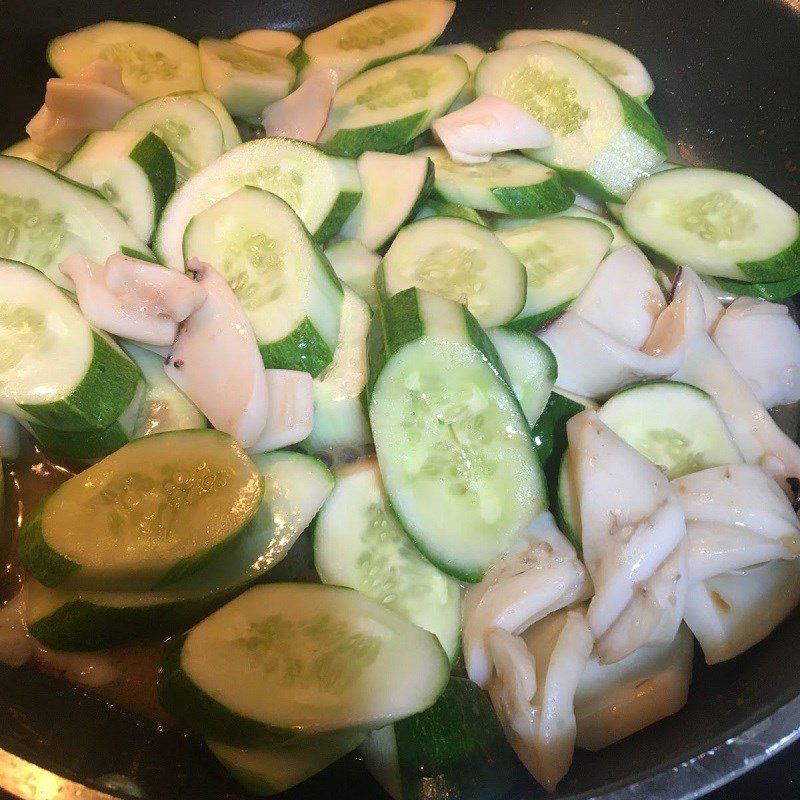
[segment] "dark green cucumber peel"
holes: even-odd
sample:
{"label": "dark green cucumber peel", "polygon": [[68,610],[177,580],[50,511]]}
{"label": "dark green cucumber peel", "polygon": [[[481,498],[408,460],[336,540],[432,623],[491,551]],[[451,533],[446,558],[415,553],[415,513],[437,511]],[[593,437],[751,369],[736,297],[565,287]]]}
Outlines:
{"label": "dark green cucumber peel", "polygon": [[560,177],[556,174],[541,183],[528,186],[508,187],[497,187],[490,189],[491,193],[504,207],[509,215],[525,218],[533,218],[558,213],[574,204],[575,193],[563,183]]}
{"label": "dark green cucumber peel", "polygon": [[312,237],[316,243],[323,244],[337,234],[347,219],[358,204],[361,198],[361,192],[354,190],[340,192],[328,214]]}
{"label": "dark green cucumber peel", "polygon": [[540,329],[553,320],[566,310],[572,302],[570,299],[561,304],[538,314],[526,317],[518,317],[502,326],[504,328],[515,331],[533,332]]}
{"label": "dark green cucumber peel", "polygon": [[403,118],[387,123],[352,129],[339,129],[332,138],[320,145],[320,149],[333,155],[355,158],[367,151],[390,152],[405,146],[423,130],[429,118],[429,112],[424,110]]}
{"label": "dark green cucumber peel", "polygon": [[786,248],[782,252],[761,261],[741,262],[737,265],[744,275],[756,282],[779,282],[800,278],[800,231],[794,241]]}
{"label": "dark green cucumber peel", "polygon": [[45,586],[54,587],[62,583],[80,568],[79,564],[67,558],[50,547],[44,536],[42,519],[46,498],[36,505],[25,521],[20,531],[17,546],[18,556],[23,567]]}
{"label": "dark green cucumber peel", "polygon": [[90,461],[103,458],[119,449],[130,441],[131,437],[117,421],[103,431],[94,432],[72,431],[63,432],[54,430],[46,426],[31,421],[28,425],[38,441],[49,454],[65,458],[83,461]]}
{"label": "dark green cucumber peel", "polygon": [[333,360],[333,350],[320,336],[310,320],[305,318],[293,331],[282,339],[266,344],[260,344],[259,348],[265,368],[294,370],[307,372],[316,378]]}
{"label": "dark green cucumber peel", "polygon": [[[155,221],[156,225],[165,205],[171,195],[175,190],[177,180],[174,159],[171,152],[163,141],[155,133],[147,133],[133,149],[130,153],[131,160],[141,166],[150,177],[155,203]],[[163,165],[163,169],[153,170],[153,163]]]}
{"label": "dark green cucumber peel", "polygon": [[431,195],[423,205],[423,208],[428,208],[433,212],[432,216],[448,217],[462,219],[480,225],[484,227],[488,227],[487,223],[477,211],[461,204],[453,203],[445,198],[434,189]]}
{"label": "dark green cucumber peel", "polygon": [[780,302],[800,293],[800,275],[780,281],[769,281],[749,283],[732,279],[717,277],[713,278],[714,283],[721,289],[735,296],[745,296],[762,299],[773,302]]}

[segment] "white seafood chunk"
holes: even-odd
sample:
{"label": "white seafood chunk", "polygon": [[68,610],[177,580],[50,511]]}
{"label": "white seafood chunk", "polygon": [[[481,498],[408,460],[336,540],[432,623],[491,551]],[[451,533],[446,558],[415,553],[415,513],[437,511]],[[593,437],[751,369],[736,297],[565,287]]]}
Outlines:
{"label": "white seafood chunk", "polygon": [[301,442],[309,436],[313,428],[314,414],[313,391],[313,379],[309,373],[290,370],[266,369],[267,393],[269,398],[266,425],[255,444],[248,450],[252,453],[261,453],[277,449]]}
{"label": "white seafood chunk", "polygon": [[683,286],[688,283],[694,286],[699,292],[703,302],[706,321],[706,330],[713,330],[724,311],[724,306],[713,289],[694,272],[691,268],[684,266],[677,271],[673,287],[673,295],[680,291]]}
{"label": "white seafood chunk", "polygon": [[16,668],[28,663],[33,657],[36,649],[34,642],[27,632],[26,623],[26,602],[24,589],[0,607],[0,663]]}
{"label": "white seafood chunk", "polygon": [[265,107],[262,116],[262,120],[267,137],[285,137],[313,143],[318,140],[327,122],[334,95],[339,83],[338,73],[332,68],[314,70],[291,94]]}

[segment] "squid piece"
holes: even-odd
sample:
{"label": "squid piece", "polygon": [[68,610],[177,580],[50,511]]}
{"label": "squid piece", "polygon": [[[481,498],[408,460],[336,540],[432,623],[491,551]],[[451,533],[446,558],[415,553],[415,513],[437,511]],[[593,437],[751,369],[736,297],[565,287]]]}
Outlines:
{"label": "squid piece", "polygon": [[588,608],[588,621],[597,640],[597,652],[605,663],[619,661],[640,647],[670,642],[674,638],[683,615],[688,579],[688,550],[683,510],[664,473],[602,423],[595,412],[585,411],[573,417],[567,424],[569,467],[580,511],[584,561],[594,584],[595,594]]}
{"label": "squid piece", "polygon": [[715,664],[735,657],[764,639],[793,611],[800,601],[800,564],[796,561],[775,560],[746,570],[725,573],[706,580],[693,583],[689,590],[685,613],[685,621],[698,641],[708,664]]}
{"label": "squid piece", "polygon": [[522,149],[546,147],[552,143],[552,137],[547,129],[522,108],[502,98],[484,94],[470,103],[436,120],[432,128],[454,161],[467,164],[487,163],[493,154]]}
{"label": "squid piece", "polygon": [[491,631],[498,628],[518,635],[551,612],[588,598],[591,594],[591,582],[573,547],[557,529],[551,514],[542,515],[546,523],[540,522],[523,549],[509,554],[488,571],[480,583],[470,587],[465,597],[463,611],[463,647],[466,666],[469,678],[485,689],[492,675],[492,662],[488,647],[488,638]]}
{"label": "squid piece", "polygon": [[252,453],[261,453],[274,450],[301,442],[309,436],[313,428],[314,415],[313,392],[313,379],[309,373],[289,370],[266,369],[267,392],[269,399],[266,424],[257,441],[249,450]]}
{"label": "squid piece", "polygon": [[724,312],[724,306],[713,289],[690,268],[685,266],[678,269],[672,289],[673,296],[679,292],[686,284],[691,284],[697,289],[703,302],[707,331],[712,331]]}
{"label": "squid piece", "polygon": [[32,660],[36,650],[34,641],[28,634],[26,624],[26,601],[24,589],[10,599],[0,609],[0,663],[16,668],[22,666]]}
{"label": "squid piece", "polygon": [[267,137],[286,137],[311,143],[317,142],[327,122],[333,99],[339,83],[338,73],[333,69],[321,69],[313,71],[291,94],[264,108],[262,119]]}
{"label": "squid piece", "polygon": [[177,271],[117,253],[109,257],[104,265],[100,265],[79,254],[72,255],[59,265],[59,270],[73,281],[81,311],[91,324],[112,334],[151,346],[170,346],[175,339],[179,324],[205,302],[205,290],[190,278]]}
{"label": "squid piece", "polygon": [[760,403],[768,408],[797,402],[800,398],[800,329],[784,305],[743,297],[734,301],[725,311],[719,320],[713,332],[714,342],[748,384]]}
{"label": "squid piece", "polygon": [[777,484],[759,467],[741,464],[711,468],[673,480],[672,486],[684,510],[690,546],[689,569],[691,581],[699,581],[724,573],[743,569],[777,559],[795,559],[800,553],[800,524],[790,503]]}

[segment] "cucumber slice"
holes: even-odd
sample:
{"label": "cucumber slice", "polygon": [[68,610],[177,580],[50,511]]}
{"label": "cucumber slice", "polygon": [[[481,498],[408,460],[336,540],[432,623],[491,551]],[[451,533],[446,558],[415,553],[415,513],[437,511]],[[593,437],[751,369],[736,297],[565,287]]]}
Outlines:
{"label": "cucumber slice", "polygon": [[665,470],[670,480],[687,474],[722,465],[741,463],[742,457],[720,413],[711,397],[704,391],[688,384],[675,381],[656,381],[623,389],[607,401],[598,412],[600,419],[619,436],[639,452]]}
{"label": "cucumber slice", "polygon": [[364,740],[364,734],[357,731],[343,731],[315,737],[292,744],[277,746],[263,746],[251,749],[239,748],[207,740],[206,745],[220,762],[246,790],[257,795],[271,795],[286,791],[316,774],[357,748]]}
{"label": "cucumber slice", "polygon": [[236,124],[227,110],[220,100],[208,92],[203,91],[185,93],[190,97],[199,101],[214,113],[221,128],[223,136],[223,143],[225,152],[242,143],[242,139]]}
{"label": "cucumber slice", "polygon": [[365,392],[367,380],[367,362],[366,341],[371,319],[370,307],[353,291],[344,286],[339,336],[332,362],[314,381],[314,419],[312,432],[302,445],[308,451],[317,454],[327,454],[340,457],[361,449],[373,439],[366,413]]}
{"label": "cucumber slice", "polygon": [[114,128],[118,131],[149,132],[156,134],[168,147],[174,158],[178,184],[183,182],[221,156],[225,150],[222,129],[215,113],[204,103],[188,94],[156,98],[136,107],[119,119]]}
{"label": "cucumber slice", "polygon": [[422,206],[413,220],[416,221],[430,217],[448,217],[462,219],[486,227],[486,223],[479,213],[473,209],[463,205],[442,201],[429,197]]}
{"label": "cucumber slice", "polygon": [[800,275],[800,216],[787,204],[752,178],[723,170],[684,167],[661,172],[648,178],[638,186],[623,209],[622,220],[626,230],[636,241],[658,252],[674,263],[690,266],[700,273],[750,282],[781,281]]}
{"label": "cucumber slice", "polygon": [[73,290],[72,282],[59,271],[58,264],[70,255],[78,252],[101,263],[109,256],[125,247],[137,255],[150,253],[147,248],[125,222],[116,210],[95,192],[57,175],[31,161],[0,155],[0,258],[12,259],[35,267],[49,277],[56,285]]}
{"label": "cucumber slice", "polygon": [[48,44],[47,59],[54,71],[62,77],[71,78],[77,75],[94,60],[103,59],[118,64],[122,71],[122,78],[126,88],[133,97],[142,101],[180,91],[199,90],[203,88],[197,49],[195,45],[174,33],[155,26],[139,23],[112,21],[105,21],[55,38]]}
{"label": "cucumber slice", "polygon": [[269,368],[306,371],[316,376],[331,363],[338,336],[342,298],[341,284],[322,253],[313,243],[302,224],[289,205],[276,195],[258,188],[245,186],[194,217],[186,229],[184,240],[185,259],[197,258],[216,267],[229,283],[252,324],[265,366]]}
{"label": "cucumber slice", "polygon": [[295,69],[288,60],[253,49],[240,43],[220,39],[202,38],[199,42],[199,50],[201,70],[205,87],[214,96],[218,98],[232,115],[242,117],[259,117],[265,106],[287,95],[291,90],[296,78]]}
{"label": "cucumber slice", "polygon": [[561,212],[573,203],[574,193],[565,186],[554,170],[516,154],[497,154],[489,162],[478,164],[464,164],[453,161],[443,147],[423,148],[418,153],[431,159],[435,168],[434,195],[441,199],[475,209],[522,217],[536,217]]}
{"label": "cucumber slice", "polygon": [[592,66],[570,50],[548,41],[523,47],[506,49],[489,54],[481,63],[475,77],[477,93],[498,95],[523,107],[550,130],[555,142],[547,148],[530,151],[531,156],[560,171],[575,189],[595,200],[616,202],[627,199],[637,182],[653,172],[666,158],[666,144],[662,133],[652,115],[641,105],[611,83]]}
{"label": "cucumber slice", "polygon": [[385,725],[430,707],[443,690],[449,675],[449,662],[436,637],[351,589],[313,584],[274,584],[254,587],[169,644],[163,658],[158,688],[160,703],[184,725],[218,741],[244,747],[290,740],[298,735],[313,735],[342,730],[361,730]]}
{"label": "cucumber slice", "polygon": [[64,164],[68,157],[68,155],[62,152],[36,144],[31,139],[27,138],[13,144],[0,152],[0,154],[19,158],[30,161],[52,171],[56,171]]}
{"label": "cucumber slice", "polygon": [[378,294],[375,284],[375,277],[381,261],[378,255],[364,247],[363,243],[353,240],[343,240],[331,245],[323,252],[340,280],[345,283],[373,308],[377,307],[378,301]]}
{"label": "cucumber slice", "polygon": [[391,296],[413,286],[465,304],[484,327],[501,325],[515,318],[525,303],[526,277],[522,265],[502,244],[495,235],[484,227],[457,218],[429,218],[407,226],[400,231],[383,260],[379,282],[383,280],[387,295]]}
{"label": "cucumber slice", "polygon": [[250,29],[233,36],[232,41],[249,48],[283,58],[289,58],[297,49],[301,42],[300,38],[288,31],[263,29]]}
{"label": "cucumber slice", "polygon": [[609,227],[590,219],[565,217],[548,219],[497,233],[498,239],[522,262],[527,274],[527,292],[525,306],[508,327],[520,330],[534,330],[541,327],[564,311],[586,286],[611,247],[613,235]]}
{"label": "cucumber slice", "polygon": [[257,468],[230,436],[209,429],[163,433],[136,440],[63,484],[28,517],[20,533],[18,548],[21,562],[35,578],[48,587],[69,581],[74,588],[104,589],[145,588],[169,584],[221,555],[234,542],[258,508],[263,492],[263,481]]}
{"label": "cucumber slice", "polygon": [[317,241],[325,241],[337,232],[360,198],[360,186],[354,163],[327,157],[310,144],[284,139],[263,139],[245,143],[233,149],[178,189],[167,205],[156,233],[154,245],[164,264],[175,269],[184,270],[183,249],[184,231],[193,217],[244,186],[254,186],[277,195],[288,203]]}
{"label": "cucumber slice", "polygon": [[118,131],[99,131],[89,135],[59,171],[68,178],[96,190],[116,209],[142,241],[149,241],[159,217],[176,184],[176,169],[172,154],[162,140],[152,133],[141,134]]}
{"label": "cucumber slice", "polygon": [[294,452],[276,452],[253,457],[264,479],[264,496],[256,514],[243,533],[222,558],[215,559],[170,587],[156,592],[112,593],[48,589],[33,581],[27,581],[36,591],[28,594],[28,629],[35,638],[48,648],[71,651],[93,651],[131,642],[163,638],[196,622],[257,579],[261,579],[282,560],[300,535],[309,525],[333,487],[333,476],[317,458]]}
{"label": "cucumber slice", "polygon": [[706,281],[719,293],[735,297],[746,296],[762,299],[773,302],[781,302],[792,297],[800,292],[800,275],[782,281],[749,283],[732,279],[706,277]]}
{"label": "cucumber slice", "polygon": [[390,152],[406,147],[419,134],[428,128],[435,118],[446,112],[467,82],[469,71],[464,61],[457,56],[437,55],[414,55],[374,68],[340,86],[335,95],[327,125],[321,137],[325,150],[337,155],[355,157],[368,150]]}
{"label": "cucumber slice", "polygon": [[352,587],[404,616],[422,628],[435,634],[452,662],[460,651],[461,612],[459,583],[443,574],[419,554],[395,519],[383,490],[377,462],[371,459],[350,466],[338,474],[335,488],[320,512],[314,531],[314,564],[323,583]]}
{"label": "cucumber slice", "polygon": [[358,169],[363,193],[360,202],[341,228],[341,235],[361,242],[370,250],[382,251],[388,245],[405,222],[414,215],[415,211],[431,191],[433,184],[433,166],[430,160],[416,155],[399,155],[386,153],[366,152],[358,158]]}
{"label": "cucumber slice", "polygon": [[467,679],[452,677],[438,701],[428,710],[370,734],[361,749],[365,764],[375,778],[395,800],[430,800],[432,786],[439,797],[490,800],[502,800],[510,795],[518,774],[518,762],[505,737],[486,694],[475,684]]}
{"label": "cucumber slice", "polygon": [[110,426],[125,410],[134,398],[141,377],[139,370],[107,336],[91,328],[80,312],[78,306],[38,271],[26,265],[0,260],[0,326],[3,345],[0,349],[0,410],[20,419],[31,420],[62,431],[101,431]]}
{"label": "cucumber slice", "polygon": [[364,10],[306,37],[295,60],[308,71],[317,68],[334,67],[339,73],[342,82],[361,72],[405,55],[423,51],[441,35],[455,10],[455,3],[448,0],[394,0]]}
{"label": "cucumber slice", "polygon": [[544,484],[526,421],[492,345],[468,310],[449,300],[410,288],[382,303],[370,331],[370,416],[377,455],[390,503],[406,531],[423,554],[446,573],[470,582],[479,582],[487,568],[514,543],[527,525],[546,507]]}
{"label": "cucumber slice", "polygon": [[555,501],[556,514],[562,530],[567,536],[578,551],[582,550],[582,538],[580,510],[578,497],[572,482],[569,461],[569,455],[566,451],[562,457],[558,472],[556,496]]}
{"label": "cucumber slice", "polygon": [[430,48],[428,52],[433,54],[456,55],[464,60],[470,72],[470,77],[467,83],[453,103],[449,111],[457,110],[475,99],[474,74],[480,62],[486,55],[486,51],[472,43],[465,42],[456,44],[440,45]]}
{"label": "cucumber slice", "polygon": [[654,83],[641,61],[629,51],[606,39],[580,31],[531,29],[508,31],[499,38],[497,44],[498,48],[520,47],[544,41],[551,42],[561,45],[575,52],[624,92],[642,102],[646,101],[654,91]]}
{"label": "cucumber slice", "polygon": [[522,331],[514,331],[497,328],[486,332],[496,349],[511,381],[511,385],[529,424],[533,426],[541,415],[548,401],[557,377],[557,364],[555,358],[547,345],[535,336]]}

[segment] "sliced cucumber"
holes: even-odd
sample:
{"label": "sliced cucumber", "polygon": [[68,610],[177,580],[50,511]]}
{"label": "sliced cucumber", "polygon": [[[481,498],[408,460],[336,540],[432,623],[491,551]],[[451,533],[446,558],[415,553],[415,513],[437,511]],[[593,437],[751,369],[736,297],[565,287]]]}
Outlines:
{"label": "sliced cucumber", "polygon": [[430,48],[428,52],[434,54],[455,55],[463,59],[467,65],[470,73],[470,78],[464,88],[458,96],[449,110],[455,110],[467,104],[475,99],[474,74],[480,62],[486,56],[486,51],[472,43],[464,42],[455,44],[441,45]]}
{"label": "sliced cucumber", "polygon": [[335,488],[320,512],[314,532],[314,564],[323,583],[348,586],[403,615],[419,626],[435,634],[452,662],[460,651],[461,612],[459,583],[443,574],[425,559],[410,542],[394,517],[383,489],[377,462],[371,459],[347,467],[338,474]]}
{"label": "sliced cucumber", "polygon": [[432,216],[441,217],[448,217],[462,219],[486,227],[486,223],[479,213],[473,209],[463,205],[434,199],[429,197],[416,214],[414,221],[425,219]]}
{"label": "sliced cucumber", "polygon": [[263,494],[263,480],[258,469],[230,436],[209,429],[163,433],[136,440],[63,484],[28,517],[21,531],[18,545],[20,558],[27,570],[45,586],[56,586],[68,580],[76,588],[104,589],[145,588],[168,584],[191,573],[229,548],[257,510]]}
{"label": "sliced cucumber", "polygon": [[716,466],[742,462],[742,457],[720,413],[711,397],[704,391],[688,384],[675,381],[657,381],[638,385],[622,390],[607,401],[599,410],[600,419],[625,441],[664,470],[670,479]]}
{"label": "sliced cucumber", "polygon": [[525,272],[521,264],[487,228],[461,219],[440,217],[426,219],[410,224],[400,231],[384,258],[378,280],[383,281],[386,293],[391,296],[413,286],[465,304],[484,327],[501,325],[515,318],[524,306],[526,286]]}
{"label": "sliced cucumber", "polygon": [[529,428],[494,349],[469,310],[449,300],[411,288],[383,302],[370,330],[370,416],[380,468],[392,507],[413,542],[429,560],[454,577],[473,582],[480,580],[487,568],[515,542],[526,525],[546,507],[543,478],[533,449]]}
{"label": "sliced cucumber", "polygon": [[240,117],[259,117],[265,106],[287,95],[291,90],[296,78],[295,70],[291,63],[284,58],[268,54],[233,41],[209,38],[201,38],[199,44],[200,63],[204,85],[211,94],[219,99],[232,115]]}
{"label": "sliced cucumber", "polygon": [[158,687],[160,703],[184,725],[220,742],[244,747],[290,740],[296,736],[375,727],[388,724],[430,707],[445,688],[450,664],[436,637],[349,588],[289,583],[260,586],[248,591],[169,644],[164,656]]}
{"label": "sliced cucumber", "polygon": [[126,223],[115,209],[96,193],[27,160],[0,155],[0,259],[11,259],[28,264],[42,271],[57,285],[72,290],[72,282],[59,271],[58,264],[70,255],[78,252],[98,262],[104,262],[106,258],[124,247],[137,254],[149,254],[147,248]]}
{"label": "sliced cucumber", "polygon": [[497,328],[486,332],[496,349],[511,381],[511,385],[529,424],[533,426],[541,415],[548,401],[557,377],[557,363],[550,349],[537,337],[523,331],[514,331]]}
{"label": "sliced cucumber", "polygon": [[132,96],[142,101],[180,91],[199,90],[203,88],[197,49],[195,45],[174,33],[151,25],[130,22],[106,21],[54,38],[47,47],[47,59],[54,71],[63,78],[75,77],[95,59],[109,60],[120,66],[125,87]]}
{"label": "sliced cucumber", "polygon": [[455,3],[448,0],[393,0],[364,10],[306,37],[295,59],[296,63],[309,71],[315,68],[335,68],[343,81],[365,70],[409,54],[423,51],[440,36],[455,10]]}
{"label": "sliced cucumber", "polygon": [[289,205],[276,195],[258,188],[245,186],[194,217],[186,229],[183,246],[185,259],[197,258],[216,267],[229,283],[252,324],[265,367],[306,371],[316,376],[331,363],[338,338],[342,297],[341,284],[324,256],[309,237],[304,227]]}
{"label": "sliced cucumber", "polygon": [[165,209],[155,237],[154,245],[164,264],[175,269],[184,270],[183,247],[184,231],[193,217],[244,186],[254,186],[277,195],[288,203],[317,241],[325,241],[337,232],[360,198],[360,185],[354,163],[330,158],[311,145],[286,139],[263,139],[245,143],[234,148],[181,187],[173,196]]}
{"label": "sliced cucumber", "polygon": [[651,95],[654,89],[653,81],[640,60],[629,51],[606,39],[580,31],[560,30],[528,29],[508,31],[499,38],[497,44],[498,48],[520,47],[544,41],[551,42],[561,45],[575,52],[624,92],[643,102]]}
{"label": "sliced cucumber", "polygon": [[508,327],[521,330],[534,330],[541,327],[565,310],[587,285],[610,248],[613,237],[611,230],[603,224],[590,219],[564,216],[538,221],[526,226],[498,232],[498,239],[522,262],[527,274],[527,292],[525,306]]}
{"label": "sliced cucumber", "polygon": [[226,151],[222,129],[215,113],[205,104],[191,95],[174,95],[150,100],[136,107],[119,119],[115,126],[116,131],[150,132],[156,134],[168,147],[174,158],[178,182],[181,183],[214,161]]}
{"label": "sliced cucumber", "polygon": [[125,410],[134,398],[141,378],[139,370],[109,337],[91,328],[76,304],[35,269],[19,263],[0,261],[0,342],[0,410],[21,419],[31,420],[61,431],[101,431],[110,426]]}
{"label": "sliced cucumber", "polygon": [[428,710],[370,734],[361,749],[365,764],[375,778],[395,800],[430,800],[432,786],[439,797],[488,800],[502,800],[510,795],[518,774],[518,762],[506,739],[485,693],[475,684],[463,678],[452,677],[438,701]]}
{"label": "sliced cucumber", "polygon": [[444,148],[432,147],[417,152],[432,159],[435,169],[434,195],[441,199],[475,209],[522,217],[536,217],[561,212],[574,202],[574,193],[565,186],[554,170],[517,154],[500,154],[483,164],[464,164],[453,161]]}
{"label": "sliced cucumber", "polygon": [[582,538],[581,521],[579,501],[572,482],[569,460],[569,455],[566,451],[562,457],[558,472],[555,502],[556,514],[562,530],[568,537],[579,553],[582,547]]}
{"label": "sliced cucumber", "polygon": [[149,241],[159,217],[176,184],[176,169],[172,154],[162,140],[152,133],[132,133],[120,131],[99,131],[89,135],[59,171],[68,178],[96,190],[116,209],[142,241]]}
{"label": "sliced cucumber", "polygon": [[65,162],[69,155],[37,144],[28,138],[13,144],[0,152],[0,154],[10,156],[27,160],[53,171],[57,171]]}
{"label": "sliced cucumber", "polygon": [[327,125],[321,137],[325,150],[341,156],[355,157],[369,150],[385,152],[393,152],[406,147],[419,134],[428,128],[434,119],[446,111],[466,84],[469,77],[469,71],[464,61],[457,56],[439,55],[414,55],[374,68],[342,85],[336,93]]}
{"label": "sliced cucumber", "polygon": [[506,49],[489,54],[481,63],[475,77],[477,94],[494,94],[520,105],[548,128],[554,139],[552,146],[530,152],[533,157],[559,170],[575,189],[593,199],[614,202],[627,199],[637,182],[653,172],[666,157],[666,146],[663,135],[653,117],[643,106],[620,90],[577,54],[557,44],[544,42],[523,47]]}
{"label": "sliced cucumber", "polygon": [[800,275],[782,281],[750,283],[732,279],[706,277],[706,281],[719,293],[733,297],[748,296],[774,302],[782,302],[800,293]]}
{"label": "sliced cucumber", "polygon": [[800,275],[800,216],[787,204],[755,180],[746,176],[714,169],[683,167],[662,172],[651,176],[637,187],[623,209],[622,220],[627,232],[637,241],[658,252],[674,263],[689,266],[701,273],[744,281],[761,282],[782,281]]}
{"label": "sliced cucumber", "polygon": [[378,293],[375,284],[375,277],[381,261],[380,256],[369,250],[360,242],[352,240],[343,240],[331,245],[323,252],[341,281],[345,283],[373,308],[378,305]]}
{"label": "sliced cucumber", "polygon": [[220,100],[208,92],[203,91],[201,92],[189,92],[187,95],[199,101],[213,112],[221,128],[223,136],[224,149],[226,152],[236,146],[242,143],[242,139],[236,124],[227,110]]}
{"label": "sliced cucumber", "polygon": [[358,169],[363,193],[360,201],[341,229],[341,235],[361,242],[370,250],[382,251],[389,244],[403,224],[414,215],[417,209],[431,191],[433,184],[433,166],[430,160],[416,155],[399,155],[387,153],[366,152],[358,158]]}
{"label": "sliced cucumber", "polygon": [[284,58],[289,58],[297,49],[301,42],[300,38],[288,31],[263,29],[250,29],[233,36],[232,41],[249,48]]}

